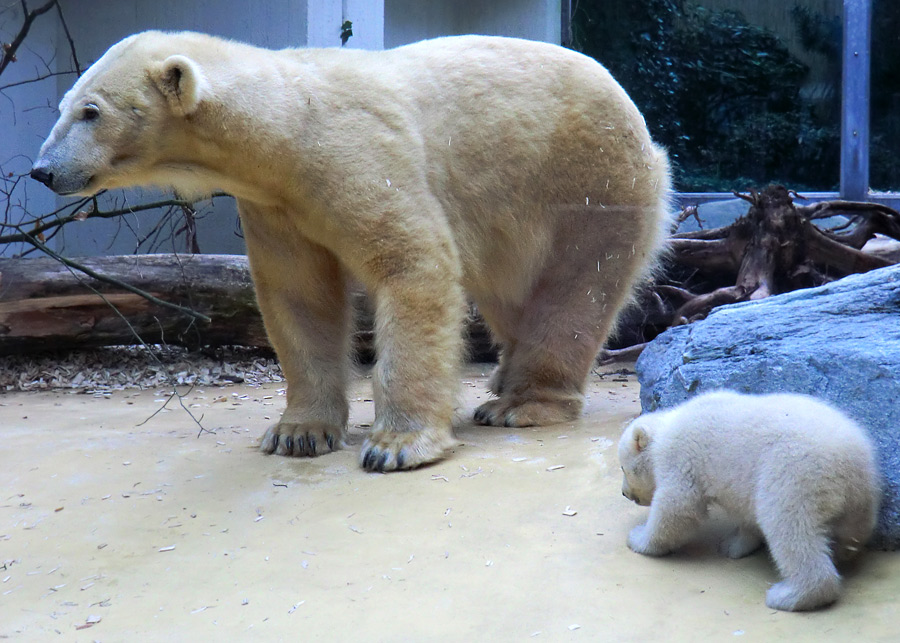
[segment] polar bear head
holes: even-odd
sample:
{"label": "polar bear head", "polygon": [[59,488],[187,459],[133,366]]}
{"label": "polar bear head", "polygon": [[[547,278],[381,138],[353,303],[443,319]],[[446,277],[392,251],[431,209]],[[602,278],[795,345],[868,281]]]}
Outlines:
{"label": "polar bear head", "polygon": [[619,460],[624,476],[622,492],[624,496],[641,506],[650,506],[656,487],[650,448],[653,438],[653,427],[652,422],[653,414],[648,414],[640,417],[631,422],[625,430],[619,442],[618,451]]}
{"label": "polar bear head", "polygon": [[127,38],[115,45],[84,73],[65,95],[59,105],[59,117],[32,168],[31,176],[61,195],[91,195],[108,188],[170,183],[166,177],[178,155],[177,148],[185,140],[179,133],[202,102],[208,87],[201,69],[187,56],[168,53],[162,45],[172,39],[160,32],[145,32]]}

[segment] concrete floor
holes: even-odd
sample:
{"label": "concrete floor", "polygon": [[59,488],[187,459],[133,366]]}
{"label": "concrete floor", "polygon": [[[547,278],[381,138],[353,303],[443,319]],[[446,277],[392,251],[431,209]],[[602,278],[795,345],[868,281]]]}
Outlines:
{"label": "concrete floor", "polygon": [[[900,555],[868,551],[847,577],[842,601],[828,610],[804,614],[778,613],[764,606],[764,592],[777,575],[764,552],[736,562],[717,556],[714,542],[724,525],[711,525],[698,542],[676,556],[653,560],[630,552],[625,545],[626,532],[648,512],[622,498],[614,445],[624,424],[639,411],[637,384],[592,376],[586,413],[580,422],[540,429],[494,429],[459,423],[459,447],[443,462],[416,471],[386,475],[363,473],[356,465],[356,452],[373,414],[370,383],[361,376],[353,384],[351,449],[307,461],[267,457],[255,450],[258,437],[284,406],[281,387],[194,390],[183,400],[211,432],[198,436],[198,426],[176,403],[140,426],[163,403],[157,392],[117,393],[107,397],[53,393],[1,395],[0,409],[0,639],[87,641],[166,640],[472,640],[711,641],[897,641],[900,635],[896,614],[900,585]],[[485,392],[485,369],[471,366],[462,378],[461,417],[468,417]]]}

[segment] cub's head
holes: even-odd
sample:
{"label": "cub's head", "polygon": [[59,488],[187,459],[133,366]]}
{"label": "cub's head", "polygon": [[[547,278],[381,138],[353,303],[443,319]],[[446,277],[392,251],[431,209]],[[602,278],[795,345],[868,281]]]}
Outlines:
{"label": "cub's head", "polygon": [[60,115],[31,170],[31,176],[61,195],[91,195],[103,189],[155,183],[168,147],[177,146],[177,132],[202,101],[207,85],[200,68],[187,56],[169,53],[177,35],[158,32],[146,32],[129,37],[115,45],[84,73],[65,95],[59,106]]}
{"label": "cub's head", "polygon": [[620,440],[618,448],[618,457],[624,476],[622,491],[625,497],[642,506],[649,506],[652,501],[656,487],[650,448],[653,438],[653,430],[650,420],[653,414],[649,414],[638,418],[631,422],[625,430]]}

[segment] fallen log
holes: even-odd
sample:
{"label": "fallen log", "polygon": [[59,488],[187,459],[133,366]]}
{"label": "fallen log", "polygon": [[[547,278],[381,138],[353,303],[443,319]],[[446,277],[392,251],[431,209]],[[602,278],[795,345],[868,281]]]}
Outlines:
{"label": "fallen log", "polygon": [[[209,322],[199,321],[109,283],[99,281],[67,267],[52,258],[0,259],[0,355],[18,354],[38,351],[80,349],[114,345],[167,344],[184,346],[192,349],[233,345],[270,348],[257,306],[246,257],[235,255],[185,255],[160,254],[81,258],[76,263],[105,276],[130,284],[162,300],[180,305],[209,317]],[[372,309],[363,290],[358,287],[351,292],[356,321],[354,348],[358,360],[371,361],[375,354]],[[473,309],[466,322],[465,333],[469,358],[477,362],[493,359],[495,354],[487,328]]]}

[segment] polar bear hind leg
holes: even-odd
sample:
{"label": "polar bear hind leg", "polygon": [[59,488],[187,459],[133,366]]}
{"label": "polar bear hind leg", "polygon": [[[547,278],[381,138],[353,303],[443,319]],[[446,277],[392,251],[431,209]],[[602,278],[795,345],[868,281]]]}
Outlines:
{"label": "polar bear hind leg", "polygon": [[792,506],[789,512],[779,498],[764,504],[759,509],[760,526],[765,537],[772,557],[784,579],[770,587],[766,595],[766,605],[773,609],[792,611],[810,610],[825,606],[836,601],[840,593],[840,577],[832,561],[830,535],[827,525],[806,506]]}
{"label": "polar bear hind leg", "polygon": [[[567,215],[571,219],[559,228],[551,256],[523,302],[502,302],[497,298],[476,300],[479,308],[501,345],[501,362],[491,381],[491,390],[500,397],[482,404],[475,412],[475,421],[480,424],[499,426],[540,426],[570,421],[579,417],[582,409],[585,382],[599,350],[613,328],[618,313],[628,300],[633,286],[648,260],[636,253],[635,242],[640,243],[638,235],[628,232],[629,224],[657,226],[655,207],[622,206],[620,210],[631,214],[610,225],[615,215],[595,212]],[[611,232],[601,226],[618,225],[623,230]]]}

